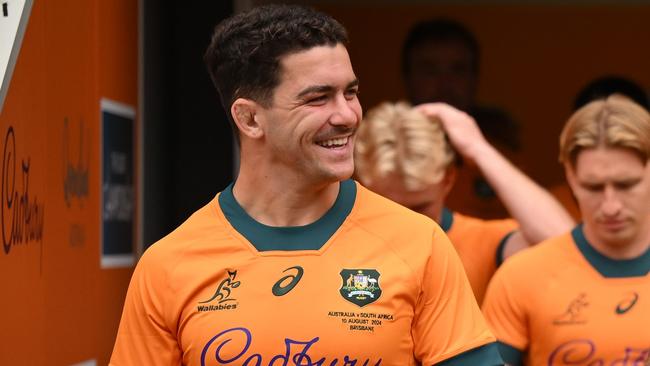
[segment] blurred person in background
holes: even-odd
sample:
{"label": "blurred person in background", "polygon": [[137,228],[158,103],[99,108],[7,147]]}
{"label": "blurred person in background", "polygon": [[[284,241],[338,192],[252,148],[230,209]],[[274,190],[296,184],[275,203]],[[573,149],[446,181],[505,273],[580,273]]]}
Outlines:
{"label": "blurred person in background", "polygon": [[[573,109],[574,112],[594,100],[605,99],[611,95],[615,94],[619,94],[627,97],[650,112],[650,103],[646,91],[636,82],[628,78],[616,75],[607,75],[595,79],[591,81],[578,92],[574,102]],[[550,192],[562,203],[575,220],[580,220],[580,212],[575,198],[570,188],[567,184],[558,184],[549,188]]]}
{"label": "blurred person in background", "polygon": [[[442,103],[423,104],[414,108],[405,102],[399,103],[384,103],[368,111],[359,129],[355,151],[356,176],[361,183],[376,192],[437,221],[448,235],[460,256],[478,302],[482,302],[488,282],[498,266],[506,258],[528,246],[571,229],[573,221],[559,203],[546,191],[516,168],[486,140],[472,117],[449,105]],[[510,212],[512,219],[500,219],[486,220],[451,211],[446,206],[446,198],[457,180],[454,150],[459,152],[465,160],[475,164],[493,187]]]}
{"label": "blurred person in background", "polygon": [[[480,65],[480,46],[475,36],[462,24],[454,20],[443,18],[435,18],[417,23],[411,29],[405,39],[402,50],[402,74],[408,99],[413,105],[432,102],[444,102],[467,113],[473,117],[486,139],[513,163],[521,168],[521,157],[520,126],[502,109],[478,104],[476,98]],[[493,189],[477,167],[470,161],[463,161],[457,172],[459,180],[449,195],[447,202],[450,208],[479,218],[504,218],[509,214]]]}
{"label": "blurred person in background", "polygon": [[490,283],[482,309],[500,343],[501,353],[508,365],[647,365],[650,360],[650,264],[650,113],[627,97],[616,94],[591,102],[577,110],[566,123],[560,137],[560,160],[564,167],[567,180],[576,198],[583,221],[570,232],[543,242],[509,260],[500,267]]}

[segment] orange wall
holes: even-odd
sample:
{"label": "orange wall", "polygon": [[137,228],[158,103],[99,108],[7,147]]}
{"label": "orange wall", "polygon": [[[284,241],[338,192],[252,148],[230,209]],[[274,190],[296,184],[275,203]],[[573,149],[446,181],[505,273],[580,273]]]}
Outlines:
{"label": "orange wall", "polygon": [[650,49],[647,45],[650,38],[650,29],[647,25],[650,14],[650,4],[568,5],[545,5],[539,2],[526,5],[510,4],[424,4],[390,4],[365,1],[351,6],[349,2],[328,2],[316,6],[343,22],[349,31],[351,40],[350,51],[353,64],[361,82],[361,99],[366,110],[384,100],[393,100],[405,97],[399,69],[401,44],[410,26],[417,21],[435,16],[448,16],[463,22],[475,33],[482,47],[481,71],[478,98],[481,102],[502,107],[523,125],[524,159],[526,169],[537,179],[546,184],[562,180],[562,172],[557,162],[558,136],[563,124],[569,116],[573,100],[579,89],[591,79],[606,73],[618,73],[635,79],[646,87],[650,86]]}
{"label": "orange wall", "polygon": [[[100,269],[100,98],[105,97],[137,107],[137,0],[71,0],[43,1],[35,0],[0,120],[0,135],[4,156],[3,173],[7,183],[15,179],[15,185],[3,185],[2,222],[6,242],[12,226],[24,228],[0,254],[0,292],[2,296],[0,303],[0,365],[33,364],[67,365],[94,358],[100,366],[107,364],[115,337],[125,294],[132,268]],[[87,192],[81,185],[65,194],[66,166],[75,168],[82,178],[77,182],[87,182]],[[21,214],[20,204],[8,205],[7,195],[26,199],[32,216]],[[14,140],[5,140],[12,128]],[[22,164],[29,164],[28,172],[23,171]]]}

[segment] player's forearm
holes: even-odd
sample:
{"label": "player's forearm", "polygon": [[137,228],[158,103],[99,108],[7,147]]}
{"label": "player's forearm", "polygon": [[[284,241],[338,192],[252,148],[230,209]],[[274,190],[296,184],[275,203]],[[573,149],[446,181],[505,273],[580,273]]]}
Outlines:
{"label": "player's forearm", "polygon": [[547,191],[532,180],[512,164],[492,146],[488,144],[484,144],[475,147],[471,157],[475,162],[512,217],[518,221],[522,233],[528,244],[533,244],[550,237],[561,234],[572,228],[574,224],[573,219],[559,202]]}

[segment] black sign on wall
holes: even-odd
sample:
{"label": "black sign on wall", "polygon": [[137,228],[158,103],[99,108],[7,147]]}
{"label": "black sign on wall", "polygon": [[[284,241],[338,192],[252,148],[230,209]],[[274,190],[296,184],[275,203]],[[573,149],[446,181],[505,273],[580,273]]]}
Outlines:
{"label": "black sign on wall", "polygon": [[101,125],[102,137],[101,180],[102,184],[101,193],[101,211],[102,222],[101,233],[101,268],[130,266],[134,264],[135,233],[135,205],[134,142],[135,114],[134,108],[106,99],[101,99]]}

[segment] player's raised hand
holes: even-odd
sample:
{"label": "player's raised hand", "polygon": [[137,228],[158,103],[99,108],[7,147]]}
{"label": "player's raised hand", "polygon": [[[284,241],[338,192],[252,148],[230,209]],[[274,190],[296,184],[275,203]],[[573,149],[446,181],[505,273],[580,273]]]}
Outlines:
{"label": "player's raised hand", "polygon": [[451,143],[458,152],[465,157],[473,160],[488,143],[478,126],[475,120],[468,114],[445,103],[426,103],[415,106],[415,108],[429,118],[436,118],[440,120],[445,131],[448,136]]}

